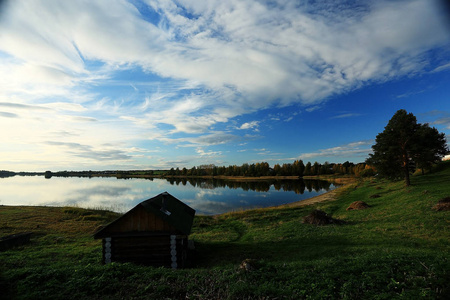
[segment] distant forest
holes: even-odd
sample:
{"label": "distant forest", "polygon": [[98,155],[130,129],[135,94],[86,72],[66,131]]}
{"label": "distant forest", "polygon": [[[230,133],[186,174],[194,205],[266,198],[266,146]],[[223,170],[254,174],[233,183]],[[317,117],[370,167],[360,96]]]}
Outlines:
{"label": "distant forest", "polygon": [[239,176],[250,177],[273,176],[296,176],[301,177],[306,176],[329,175],[329,174],[344,175],[367,176],[371,176],[375,174],[374,168],[364,163],[355,164],[350,162],[340,163],[331,163],[325,162],[323,165],[315,161],[313,165],[310,161],[305,165],[302,160],[297,160],[292,163],[276,164],[272,167],[266,162],[251,164],[245,163],[240,166],[233,165],[227,166],[216,166],[212,164],[195,167],[188,169],[171,168],[165,175],[168,176]]}
{"label": "distant forest", "polygon": [[235,165],[225,166],[216,166],[213,164],[195,166],[189,169],[185,168],[172,168],[169,170],[119,170],[97,171],[65,171],[53,172],[49,171],[43,172],[21,172],[17,173],[9,171],[0,170],[0,177],[9,177],[17,175],[24,176],[44,176],[50,179],[52,176],[63,177],[75,177],[112,176],[120,178],[133,177],[173,177],[220,176],[240,177],[289,176],[304,177],[302,176],[335,175],[374,176],[375,169],[365,163],[361,163],[355,164],[350,162],[340,163],[327,163],[321,164],[317,162],[304,164],[302,160],[297,160],[292,163],[276,164],[272,167],[266,162],[250,164],[246,163],[240,166]]}

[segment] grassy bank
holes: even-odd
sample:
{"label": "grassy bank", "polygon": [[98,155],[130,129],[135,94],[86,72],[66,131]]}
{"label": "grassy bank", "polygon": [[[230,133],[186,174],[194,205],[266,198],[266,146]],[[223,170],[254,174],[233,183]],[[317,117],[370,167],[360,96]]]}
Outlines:
{"label": "grassy bank", "polygon": [[[412,186],[406,189],[403,182],[392,182],[374,179],[358,182],[339,192],[337,200],[318,203],[304,207],[262,209],[231,213],[213,217],[199,215],[195,219],[191,237],[196,243],[196,257],[194,266],[190,269],[176,270],[121,264],[101,265],[101,242],[92,239],[92,235],[98,227],[117,217],[115,213],[75,208],[22,207],[0,207],[0,236],[29,230],[35,232],[30,244],[0,253],[0,291],[6,299],[189,299],[375,299],[446,299],[450,292],[450,251],[449,212],[435,211],[431,208],[441,199],[450,195],[450,167],[447,163],[440,172],[412,177]],[[346,221],[344,225],[315,226],[302,223],[302,218],[315,208],[321,209],[336,218]],[[346,211],[347,206],[358,200],[366,201],[372,208],[356,211]],[[239,265],[245,259],[253,259],[254,270],[247,272],[240,269]]]}

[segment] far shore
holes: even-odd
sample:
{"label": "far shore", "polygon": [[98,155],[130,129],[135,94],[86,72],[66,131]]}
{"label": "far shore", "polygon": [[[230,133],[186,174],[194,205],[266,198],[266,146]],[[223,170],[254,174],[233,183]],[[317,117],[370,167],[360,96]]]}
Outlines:
{"label": "far shore", "polygon": [[22,176],[44,176],[49,179],[52,177],[104,177],[122,179],[140,178],[145,179],[164,179],[168,180],[173,179],[183,180],[196,179],[213,179],[235,181],[258,181],[281,180],[297,180],[301,179],[314,180],[323,180],[338,184],[345,184],[354,181],[355,177],[352,175],[330,175],[298,176],[241,176],[213,175],[191,176],[184,175],[140,174],[126,174],[120,173],[86,172],[81,172],[25,172],[11,172],[11,174],[3,177]]}
{"label": "far shore", "polygon": [[91,177],[107,177],[128,178],[143,178],[178,179],[215,179],[224,180],[247,181],[254,181],[277,180],[297,180],[301,179],[314,180],[323,180],[339,184],[344,184],[355,181],[355,177],[347,175],[341,176],[330,175],[308,176],[298,177],[300,176],[261,176],[257,177],[245,176],[227,176],[223,175],[215,176],[211,175],[197,176],[192,176],[174,175],[170,176],[164,175],[121,175],[117,176],[116,174],[92,174]]}

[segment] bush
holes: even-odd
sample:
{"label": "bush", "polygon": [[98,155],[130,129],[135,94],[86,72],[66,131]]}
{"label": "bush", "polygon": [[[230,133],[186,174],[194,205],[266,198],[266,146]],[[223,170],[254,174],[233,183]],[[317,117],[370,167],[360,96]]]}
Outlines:
{"label": "bush", "polygon": [[360,172],[360,177],[371,177],[375,176],[375,171],[372,169],[366,169]]}

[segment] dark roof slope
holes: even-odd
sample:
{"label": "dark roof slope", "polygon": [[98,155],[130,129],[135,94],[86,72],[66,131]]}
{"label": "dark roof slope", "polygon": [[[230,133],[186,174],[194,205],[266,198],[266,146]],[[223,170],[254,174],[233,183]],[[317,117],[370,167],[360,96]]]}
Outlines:
{"label": "dark roof slope", "polygon": [[151,212],[165,220],[174,226],[178,230],[185,234],[190,234],[193,221],[195,213],[195,210],[190,207],[167,192],[164,192],[154,197],[140,203],[147,211]]}
{"label": "dark roof slope", "polygon": [[94,234],[94,238],[100,238],[104,237],[104,233],[107,233],[112,225],[122,221],[126,218],[124,217],[134,213],[133,212],[140,206],[144,208],[148,212],[165,221],[174,227],[178,231],[183,234],[188,235],[190,234],[195,212],[196,211],[167,192],[163,192],[163,193],[142,202],[132,209]]}

